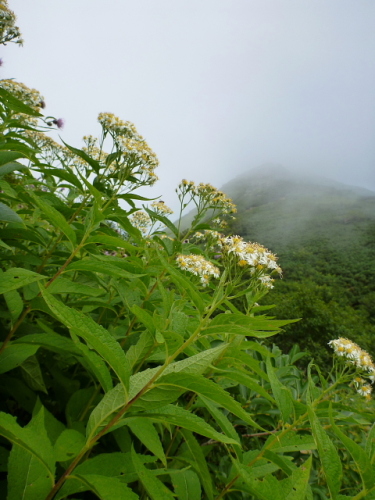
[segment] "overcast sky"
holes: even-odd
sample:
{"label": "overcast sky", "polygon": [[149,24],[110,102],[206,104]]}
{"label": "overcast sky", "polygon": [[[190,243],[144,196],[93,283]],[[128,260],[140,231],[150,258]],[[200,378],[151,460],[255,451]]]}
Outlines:
{"label": "overcast sky", "polygon": [[157,172],[160,179],[154,189],[154,196],[162,195],[165,202],[175,207],[174,189],[182,178],[202,182],[210,182],[219,187],[236,175],[265,162],[275,162],[294,169],[304,170],[375,190],[375,0],[135,0],[9,0],[9,6],[15,11],[25,42],[23,49],[11,44],[0,49],[4,64],[0,71],[3,78],[15,78],[41,91],[47,102],[46,113],[65,119],[66,125],[60,136],[68,143],[80,148],[82,135],[100,133],[96,119],[99,112],[113,112],[122,119],[132,121],[159,157],[161,164]]}

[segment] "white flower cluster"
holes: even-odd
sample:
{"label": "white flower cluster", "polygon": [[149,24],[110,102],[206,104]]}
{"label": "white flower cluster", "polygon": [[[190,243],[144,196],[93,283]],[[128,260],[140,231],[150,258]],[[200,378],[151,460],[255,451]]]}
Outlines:
{"label": "white flower cluster", "polygon": [[16,17],[13,11],[8,8],[7,0],[0,0],[0,43],[5,44],[8,42],[13,42],[22,45],[23,42],[19,28],[15,25]]}
{"label": "white flower cluster", "polygon": [[236,213],[237,210],[235,205],[230,198],[229,198],[221,191],[210,184],[201,183],[197,185],[192,181],[188,181],[184,178],[179,185],[177,192],[180,191],[179,198],[181,199],[188,193],[190,193],[192,197],[198,197],[199,201],[197,205],[219,210],[224,214]]}
{"label": "white flower cluster", "polygon": [[98,119],[104,130],[109,132],[114,136],[114,140],[118,148],[124,155],[128,163],[132,168],[132,175],[139,175],[142,184],[152,185],[159,179],[153,171],[158,167],[159,163],[158,159],[156,155],[149,146],[146,141],[138,132],[134,124],[128,121],[124,122],[112,113],[100,113]]}
{"label": "white flower cluster", "polygon": [[[338,356],[345,358],[350,364],[354,365],[360,372],[374,384],[375,378],[375,365],[370,355],[366,351],[362,349],[355,343],[345,338],[338,338],[327,343],[334,349],[334,353]],[[357,377],[354,382],[358,393],[367,397],[369,397],[372,389],[370,385],[365,383],[364,379]]]}
{"label": "white flower cluster", "polygon": [[273,279],[266,272],[276,272],[279,274],[283,273],[280,267],[277,263],[277,257],[266,248],[258,243],[245,242],[242,237],[238,236],[221,237],[219,242],[223,255],[230,257],[234,255],[236,259],[236,263],[241,267],[249,267],[250,273],[257,275],[259,281],[267,288],[273,288]]}
{"label": "white flower cluster", "polygon": [[144,234],[146,234],[152,222],[148,214],[143,211],[137,211],[130,217],[130,221],[132,225],[138,229]]}
{"label": "white flower cluster", "polygon": [[37,89],[31,89],[24,84],[23,83],[8,79],[3,79],[5,80],[0,80],[0,87],[9,92],[17,98],[22,101],[26,104],[35,108],[39,108],[44,106],[44,98]]}
{"label": "white flower cluster", "polygon": [[151,204],[151,206],[154,211],[161,215],[165,216],[166,215],[173,214],[173,210],[168,207],[163,201],[156,201]]}
{"label": "white flower cluster", "polygon": [[199,277],[201,282],[205,286],[208,284],[211,277],[217,278],[220,276],[220,272],[218,268],[208,261],[203,257],[199,255],[192,254],[188,255],[179,254],[176,259],[177,264],[182,270],[187,271]]}

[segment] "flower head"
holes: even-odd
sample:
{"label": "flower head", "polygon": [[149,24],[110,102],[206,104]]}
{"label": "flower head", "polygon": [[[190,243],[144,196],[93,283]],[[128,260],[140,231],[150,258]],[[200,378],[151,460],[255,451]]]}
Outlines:
{"label": "flower head", "polygon": [[[346,338],[338,338],[327,343],[334,349],[334,353],[338,356],[343,358],[350,364],[355,366],[355,368],[361,372],[362,376],[368,378],[372,384],[375,380],[375,365],[370,355],[364,350],[360,348],[357,344]],[[354,384],[358,392],[362,395],[369,397],[371,392],[371,386],[365,383],[364,379],[360,377],[355,377]]]}
{"label": "flower head", "polygon": [[210,277],[219,278],[220,273],[219,269],[210,262],[200,255],[190,254],[192,255],[183,255],[181,254],[176,257],[177,264],[182,270],[187,271],[199,277],[201,282],[205,286],[209,283]]}

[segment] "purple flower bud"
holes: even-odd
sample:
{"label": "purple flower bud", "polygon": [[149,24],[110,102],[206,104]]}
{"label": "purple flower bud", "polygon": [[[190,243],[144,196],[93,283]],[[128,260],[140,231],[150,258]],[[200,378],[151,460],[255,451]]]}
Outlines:
{"label": "purple flower bud", "polygon": [[54,119],[52,123],[56,125],[59,128],[63,128],[64,126],[64,120],[61,118],[57,119]]}
{"label": "purple flower bud", "polygon": [[39,106],[43,109],[44,109],[46,105],[44,100],[42,100],[39,104]]}
{"label": "purple flower bud", "polygon": [[216,260],[220,259],[222,256],[221,254],[216,254],[218,255],[215,255],[212,257]]}
{"label": "purple flower bud", "polygon": [[3,66],[3,62],[4,63],[2,58],[0,58],[0,67]]}

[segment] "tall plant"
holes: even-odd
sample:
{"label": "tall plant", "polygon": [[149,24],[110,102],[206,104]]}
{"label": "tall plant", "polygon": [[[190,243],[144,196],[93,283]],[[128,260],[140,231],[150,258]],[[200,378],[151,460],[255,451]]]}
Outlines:
{"label": "tall plant", "polygon": [[[2,470],[7,472],[7,481],[2,483],[2,495],[10,500],[57,500],[78,498],[125,499],[269,499],[354,498],[375,498],[374,447],[373,407],[365,408],[360,399],[367,396],[375,370],[371,358],[358,347],[339,340],[332,344],[337,353],[333,371],[326,376],[310,367],[306,377],[293,365],[302,354],[295,351],[288,357],[262,346],[262,339],[277,334],[289,321],[267,317],[258,302],[272,287],[273,276],[282,273],[275,255],[260,245],[220,233],[223,220],[236,210],[231,200],[211,185],[182,181],[177,191],[181,206],[179,221],[174,225],[168,217],[171,211],[162,201],[148,200],[135,193],[139,187],[155,183],[158,159],[133,125],[105,112],[98,115],[103,135],[98,139],[88,136],[82,149],[57,144],[44,132],[52,125],[61,126],[61,120],[41,115],[45,100],[38,92],[12,80],[0,81],[0,170],[1,320],[3,333],[0,355],[1,390],[0,453]],[[183,211],[193,205],[198,210],[190,228],[181,233],[180,222]],[[350,465],[350,480],[342,475],[342,463]],[[357,386],[358,396],[349,385]]]}

